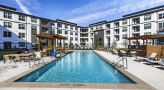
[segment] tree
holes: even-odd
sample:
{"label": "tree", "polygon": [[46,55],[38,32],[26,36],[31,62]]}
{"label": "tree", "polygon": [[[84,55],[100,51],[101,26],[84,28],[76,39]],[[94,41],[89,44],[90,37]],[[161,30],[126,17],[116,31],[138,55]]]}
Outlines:
{"label": "tree", "polygon": [[129,44],[128,42],[129,41],[125,39],[124,41],[123,39],[122,45],[126,48],[127,48]]}
{"label": "tree", "polygon": [[97,48],[99,43],[97,38],[95,41],[95,48]]}
{"label": "tree", "polygon": [[111,47],[114,48],[118,47],[117,46],[117,42],[114,40]]}

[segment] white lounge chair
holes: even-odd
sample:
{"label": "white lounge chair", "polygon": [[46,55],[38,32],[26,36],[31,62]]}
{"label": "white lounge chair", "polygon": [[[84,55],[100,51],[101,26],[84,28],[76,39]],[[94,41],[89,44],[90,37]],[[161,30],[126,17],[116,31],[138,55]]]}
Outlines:
{"label": "white lounge chair", "polygon": [[[152,62],[155,57],[156,57],[157,53],[152,53],[148,58],[144,58],[144,60],[146,60],[148,62]],[[139,63],[141,61],[140,59]]]}

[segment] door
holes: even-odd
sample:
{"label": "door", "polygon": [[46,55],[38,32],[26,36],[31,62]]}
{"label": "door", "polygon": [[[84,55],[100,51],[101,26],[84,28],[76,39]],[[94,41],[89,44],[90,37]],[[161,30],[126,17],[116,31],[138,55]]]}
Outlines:
{"label": "door", "polygon": [[4,42],[4,49],[11,49],[11,42]]}

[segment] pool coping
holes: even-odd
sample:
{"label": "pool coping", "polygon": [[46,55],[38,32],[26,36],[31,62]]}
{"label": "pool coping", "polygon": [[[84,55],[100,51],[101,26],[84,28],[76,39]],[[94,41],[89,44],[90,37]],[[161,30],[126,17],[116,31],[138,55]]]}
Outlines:
{"label": "pool coping", "polygon": [[[154,90],[158,90],[148,84],[142,80],[138,78],[132,74],[122,68],[118,67],[115,66],[111,64],[112,62],[106,58],[99,54],[93,50],[94,54],[95,53],[102,58],[107,62],[113,66],[122,73],[129,78],[135,82],[137,83],[135,84],[129,84],[125,83],[121,84],[109,83],[68,83],[62,82],[58,83],[46,82],[13,82],[24,76],[44,66],[58,59],[53,59],[48,62],[46,62],[46,63],[31,69],[24,72],[9,79],[5,81],[0,83],[0,87],[17,87],[26,88],[24,87],[28,88],[26,87],[35,88],[78,88],[95,89],[143,89]],[[65,54],[66,56],[69,52],[70,53],[74,51],[70,51]]]}

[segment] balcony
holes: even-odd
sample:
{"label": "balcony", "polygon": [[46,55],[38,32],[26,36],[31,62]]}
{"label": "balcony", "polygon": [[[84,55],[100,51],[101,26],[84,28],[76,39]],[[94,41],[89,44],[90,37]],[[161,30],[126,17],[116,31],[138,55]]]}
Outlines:
{"label": "balcony", "polygon": [[132,29],[133,33],[135,33],[138,32],[136,33],[140,32],[140,26],[133,26]]}
{"label": "balcony", "polygon": [[106,31],[106,35],[110,35],[110,31]]}
{"label": "balcony", "polygon": [[140,18],[134,18],[136,19],[132,19],[132,24],[139,24],[140,22]]}
{"label": "balcony", "polygon": [[115,22],[117,23],[114,23],[114,27],[119,27],[119,22]]}

